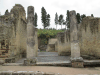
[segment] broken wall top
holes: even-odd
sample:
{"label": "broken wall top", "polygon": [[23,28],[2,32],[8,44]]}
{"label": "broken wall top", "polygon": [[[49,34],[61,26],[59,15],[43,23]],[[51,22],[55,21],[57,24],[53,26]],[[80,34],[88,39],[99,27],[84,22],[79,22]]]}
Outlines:
{"label": "broken wall top", "polygon": [[100,24],[100,18],[95,17],[91,17],[90,16],[83,18],[83,19],[81,23],[80,22],[81,26],[80,29],[81,27],[81,31],[83,28],[86,32],[87,30],[88,25],[89,26],[92,34],[98,32],[99,28],[98,27]]}
{"label": "broken wall top", "polygon": [[21,18],[24,20],[26,20],[26,15],[25,10],[23,6],[19,4],[15,4],[15,7],[14,5],[10,12],[12,14],[14,14],[12,16],[17,19],[18,18],[20,17]]}

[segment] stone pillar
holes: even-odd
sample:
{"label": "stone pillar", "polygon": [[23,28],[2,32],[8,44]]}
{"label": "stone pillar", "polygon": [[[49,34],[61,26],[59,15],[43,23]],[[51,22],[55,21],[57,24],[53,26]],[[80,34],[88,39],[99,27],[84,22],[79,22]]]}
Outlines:
{"label": "stone pillar", "polygon": [[[28,13],[28,18],[27,18],[27,59],[24,61],[24,64],[28,65],[27,64],[30,65],[30,64],[35,62],[36,63],[36,61],[34,61],[35,60],[37,59],[35,58],[37,55],[36,53],[37,53],[36,48],[35,48],[35,26],[33,25],[34,24],[34,7],[33,6],[30,6],[28,7],[28,12],[27,13]],[[33,60],[33,61],[32,61]]]}
{"label": "stone pillar", "polygon": [[78,30],[77,25],[76,12],[74,11],[70,11],[69,15],[70,23],[70,34],[71,48],[71,59],[72,67],[83,67],[83,59],[84,58],[80,57],[80,50],[78,38]]}

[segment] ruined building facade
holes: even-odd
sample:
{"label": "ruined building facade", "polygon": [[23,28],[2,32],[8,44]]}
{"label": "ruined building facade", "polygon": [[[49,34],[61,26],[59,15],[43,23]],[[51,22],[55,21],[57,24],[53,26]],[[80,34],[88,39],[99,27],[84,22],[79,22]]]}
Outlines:
{"label": "ruined building facade", "polygon": [[14,62],[20,58],[25,57],[26,57],[26,46],[27,48],[26,43],[27,36],[26,38],[27,34],[27,32],[26,28],[27,30],[27,26],[26,15],[25,10],[23,6],[19,4],[15,4],[15,5],[11,10],[10,12],[6,11],[5,15],[1,15],[0,18],[0,59],[8,60],[6,59],[10,58],[8,59],[13,59],[13,61],[7,61],[10,62]]}
{"label": "ruined building facade", "polygon": [[[84,55],[93,56],[97,58],[100,58],[100,18],[97,18],[88,16],[87,18],[86,16],[80,24],[79,23],[77,27],[78,31],[78,35],[79,37],[78,36],[80,49],[81,56]],[[70,34],[70,30],[66,30],[63,34],[63,31],[62,33],[58,33],[57,37],[58,41],[56,43],[56,48],[58,52],[59,55],[71,55],[71,47]]]}

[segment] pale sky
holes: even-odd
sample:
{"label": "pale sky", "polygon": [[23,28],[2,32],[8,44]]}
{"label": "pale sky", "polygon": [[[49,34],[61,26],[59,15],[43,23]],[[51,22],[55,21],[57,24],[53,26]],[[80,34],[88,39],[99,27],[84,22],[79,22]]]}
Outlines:
{"label": "pale sky", "polygon": [[[35,12],[36,12],[38,16],[38,22],[37,20],[38,27],[36,28],[43,28],[41,20],[41,8],[43,7],[45,8],[47,13],[50,14],[50,18],[51,16],[50,21],[51,19],[50,23],[50,27],[48,28],[56,28],[55,22],[54,21],[56,12],[58,13],[58,17],[61,13],[62,14],[64,15],[64,19],[65,19],[67,10],[72,11],[70,10],[74,10],[77,12],[75,13],[86,14],[86,16],[90,16],[92,14],[96,17],[100,17],[100,0],[0,0],[0,11],[2,16],[5,12],[7,8],[9,11],[10,11],[15,4],[20,4],[25,8],[26,14],[27,12],[27,7],[30,6],[34,6],[35,10]],[[61,29],[61,27],[62,26],[58,25],[57,29]],[[64,25],[63,28],[65,27]]]}

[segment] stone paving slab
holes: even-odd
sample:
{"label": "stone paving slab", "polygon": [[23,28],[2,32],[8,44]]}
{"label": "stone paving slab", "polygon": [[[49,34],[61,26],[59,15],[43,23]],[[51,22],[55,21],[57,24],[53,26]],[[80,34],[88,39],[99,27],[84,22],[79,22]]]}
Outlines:
{"label": "stone paving slab", "polygon": [[[35,58],[37,58],[37,62],[68,62],[66,61],[70,60],[70,56],[58,56],[58,53],[56,52],[38,52],[38,57]],[[19,60],[15,63],[20,63],[25,62],[23,61],[27,58],[24,58]]]}
{"label": "stone paving slab", "polygon": [[[36,65],[39,66],[62,66],[63,65],[68,66],[69,65],[70,67],[71,63],[70,60],[70,56],[58,56],[57,52],[38,52],[37,63]],[[85,60],[84,58],[84,65],[97,65],[95,64],[99,65],[100,64],[100,60]],[[16,66],[17,65],[22,65],[19,63],[23,63],[26,58],[22,58],[24,59],[20,59],[20,60],[16,62],[16,63],[15,65],[14,63],[12,64]],[[4,64],[5,65],[12,65],[11,63],[6,64],[8,63]]]}
{"label": "stone paving slab", "polygon": [[71,57],[63,56],[51,56],[49,57],[44,56],[40,57],[37,57],[37,62],[65,62],[71,59],[69,58]]}
{"label": "stone paving slab", "polygon": [[43,56],[58,56],[58,53],[56,52],[38,52],[38,57]]}

